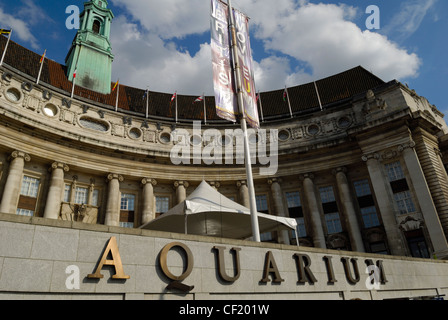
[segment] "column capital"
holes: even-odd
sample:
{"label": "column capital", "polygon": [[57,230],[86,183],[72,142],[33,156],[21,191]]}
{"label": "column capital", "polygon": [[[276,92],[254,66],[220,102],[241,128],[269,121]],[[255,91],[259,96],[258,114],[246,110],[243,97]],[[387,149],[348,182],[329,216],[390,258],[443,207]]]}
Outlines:
{"label": "column capital", "polygon": [[13,151],[10,156],[10,159],[23,158],[25,162],[30,162],[31,160],[31,159],[30,155],[24,152],[15,150],[17,151]]}
{"label": "column capital", "polygon": [[333,168],[332,173],[333,175],[337,175],[338,173],[342,173],[346,174],[347,172],[347,168],[345,167],[339,167],[334,169]]}
{"label": "column capital", "polygon": [[219,189],[221,187],[221,183],[217,181],[212,181],[207,183],[211,184],[209,185],[216,189]]}
{"label": "column capital", "polygon": [[143,178],[141,182],[142,184],[143,185],[150,184],[154,186],[156,186],[158,184],[157,180],[150,178]]}
{"label": "column capital", "polygon": [[380,158],[381,158],[379,154],[375,152],[367,154],[365,154],[362,156],[362,160],[365,162],[369,162],[368,161],[373,159],[376,160],[380,160]]}
{"label": "column capital", "polygon": [[61,169],[66,172],[69,172],[70,170],[69,166],[64,163],[55,161],[56,162],[52,163],[51,168],[50,167],[49,171],[52,171],[56,169]]}
{"label": "column capital", "polygon": [[120,182],[123,182],[124,181],[124,177],[123,176],[118,174],[110,173],[107,177],[107,179],[108,181],[117,180]]}
{"label": "column capital", "polygon": [[314,180],[315,176],[313,173],[304,173],[306,174],[301,174],[299,177],[300,180],[303,181],[306,179],[309,179]]}
{"label": "column capital", "polygon": [[239,182],[238,180],[236,184],[238,188],[241,188],[243,186],[247,186],[247,181],[245,180],[240,180]]}
{"label": "column capital", "polygon": [[403,152],[404,150],[409,149],[407,148],[414,149],[416,147],[416,143],[412,140],[410,140],[410,142],[403,144],[402,144],[398,146],[398,150],[399,152]]}
{"label": "column capital", "polygon": [[272,185],[276,183],[278,184],[282,183],[282,179],[280,178],[275,178],[277,177],[268,179],[268,181],[267,181],[269,185]]}
{"label": "column capital", "polygon": [[177,190],[178,187],[183,186],[186,188],[190,187],[189,186],[189,182],[185,181],[178,180],[180,181],[176,181],[174,182],[174,186]]}

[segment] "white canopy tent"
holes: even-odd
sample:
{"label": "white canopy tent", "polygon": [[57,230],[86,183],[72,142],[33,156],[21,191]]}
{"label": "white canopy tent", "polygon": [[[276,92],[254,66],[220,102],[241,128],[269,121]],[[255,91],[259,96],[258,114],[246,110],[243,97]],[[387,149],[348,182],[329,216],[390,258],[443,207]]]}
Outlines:
{"label": "white canopy tent", "polygon": [[[225,197],[207,183],[204,180],[197,189],[184,201],[163,215],[141,227],[143,229],[169,232],[211,236],[236,239],[246,239],[252,236],[250,209],[243,206]],[[292,229],[296,230],[297,224],[296,219],[268,215],[266,214],[258,213],[260,233]]]}

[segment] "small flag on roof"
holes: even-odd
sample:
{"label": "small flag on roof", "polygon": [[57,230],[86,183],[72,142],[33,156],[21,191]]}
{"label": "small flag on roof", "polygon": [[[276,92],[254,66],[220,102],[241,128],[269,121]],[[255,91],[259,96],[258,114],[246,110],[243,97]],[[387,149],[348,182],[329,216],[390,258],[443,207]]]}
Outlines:
{"label": "small flag on roof", "polygon": [[5,35],[9,35],[11,32],[11,30],[9,29],[0,29],[0,35],[5,34]]}

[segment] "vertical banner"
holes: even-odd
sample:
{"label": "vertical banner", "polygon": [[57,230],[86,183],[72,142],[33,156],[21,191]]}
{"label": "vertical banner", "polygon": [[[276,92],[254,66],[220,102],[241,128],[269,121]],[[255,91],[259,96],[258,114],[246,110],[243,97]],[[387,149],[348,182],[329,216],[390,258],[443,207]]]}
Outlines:
{"label": "vertical banner", "polygon": [[214,84],[217,115],[221,118],[229,121],[236,122],[238,117],[239,111],[232,67],[231,40],[229,32],[229,21],[228,5],[219,0],[211,0],[211,42]]}
{"label": "vertical banner", "polygon": [[244,110],[247,122],[252,128],[259,129],[260,125],[257,103],[257,96],[255,87],[253,62],[250,42],[249,25],[249,19],[246,15],[233,8],[233,12],[235,20],[236,38],[238,57],[234,57],[234,59],[238,59],[241,70],[241,79],[244,104]]}

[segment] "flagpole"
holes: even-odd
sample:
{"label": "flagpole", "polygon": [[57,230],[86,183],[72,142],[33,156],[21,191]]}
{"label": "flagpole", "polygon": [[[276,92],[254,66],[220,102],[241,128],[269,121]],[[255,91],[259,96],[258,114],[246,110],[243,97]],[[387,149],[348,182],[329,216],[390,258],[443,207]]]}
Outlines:
{"label": "flagpole", "polygon": [[178,122],[178,105],[177,94],[177,90],[175,93],[175,111],[176,121],[176,125]]}
{"label": "flagpole", "polygon": [[149,88],[148,86],[146,93],[146,119],[150,118],[149,117]]}
{"label": "flagpole", "polygon": [[260,91],[258,95],[258,99],[260,102],[260,107],[262,122],[264,122],[264,115],[262,103],[261,95]]}
{"label": "flagpole", "polygon": [[8,39],[6,44],[5,47],[0,63],[0,66],[2,66],[4,61],[5,56],[8,48],[12,33],[13,29],[10,29],[10,31]]}
{"label": "flagpole", "polygon": [[250,207],[252,228],[253,237],[255,242],[261,242],[256,201],[255,191],[251,161],[249,139],[247,129],[246,114],[244,108],[244,104],[241,77],[241,68],[238,57],[238,51],[236,37],[235,22],[231,0],[228,0],[229,14],[229,22],[231,33],[231,45],[234,59],[233,59],[235,75],[237,83],[238,101],[241,118],[241,126],[244,137],[244,144],[245,158],[247,181],[249,192]]}
{"label": "flagpole", "polygon": [[115,112],[118,112],[118,107],[119,93],[120,89],[119,80],[118,78],[117,92],[116,97]]}
{"label": "flagpole", "polygon": [[314,84],[316,92],[316,93],[318,97],[319,105],[322,112],[323,108],[321,100],[319,91],[317,85],[317,84],[314,80]]}
{"label": "flagpole", "polygon": [[291,118],[293,118],[293,114],[291,104],[290,102],[289,93],[287,89],[287,86],[285,86],[285,91],[287,96],[287,100],[290,113]]}
{"label": "flagpole", "polygon": [[73,79],[72,86],[71,99],[73,99],[75,87],[77,73],[77,69],[75,69],[74,77]]}
{"label": "flagpole", "polygon": [[42,60],[40,64],[40,67],[37,79],[36,84],[39,84],[40,79],[43,67],[44,61],[45,61],[46,49],[43,55],[41,60]]}
{"label": "flagpole", "polygon": [[204,124],[207,125],[207,118],[206,107],[206,103],[205,94],[204,92],[202,98],[203,96],[204,115]]}

